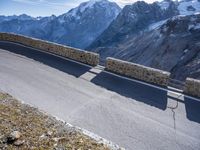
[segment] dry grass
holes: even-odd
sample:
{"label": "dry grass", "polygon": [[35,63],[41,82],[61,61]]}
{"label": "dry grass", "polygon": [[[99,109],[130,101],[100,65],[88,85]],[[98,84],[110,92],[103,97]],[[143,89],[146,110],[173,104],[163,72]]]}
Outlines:
{"label": "dry grass", "polygon": [[[29,149],[46,150],[52,149],[58,150],[56,149],[63,150],[65,149],[70,150],[106,150],[110,149],[103,144],[98,143],[94,140],[71,127],[67,126],[61,122],[52,117],[40,112],[35,108],[22,104],[7,94],[0,93],[0,150],[6,149],[7,150],[14,149],[31,150]],[[11,132],[16,130],[22,133],[20,140],[24,140],[23,144],[19,146],[14,146],[16,145],[6,143],[6,138]]]}

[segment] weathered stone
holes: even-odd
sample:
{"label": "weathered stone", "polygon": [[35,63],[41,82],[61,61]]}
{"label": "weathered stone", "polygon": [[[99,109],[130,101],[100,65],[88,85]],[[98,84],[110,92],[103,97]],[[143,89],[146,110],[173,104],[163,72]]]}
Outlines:
{"label": "weathered stone", "polygon": [[18,131],[14,131],[9,135],[8,135],[7,139],[7,143],[9,143],[13,142],[17,140],[21,137],[21,133]]}
{"label": "weathered stone", "polygon": [[186,81],[185,85],[184,92],[185,93],[192,96],[200,97],[200,80],[189,78],[187,78]]}
{"label": "weathered stone", "polygon": [[42,134],[39,138],[40,141],[44,140],[48,138],[46,134]]}
{"label": "weathered stone", "polygon": [[55,147],[54,150],[65,150],[65,147]]}
{"label": "weathered stone", "polygon": [[136,64],[129,62],[124,61],[113,58],[107,58],[106,63],[106,69],[110,71],[114,72],[131,77],[148,82],[163,86],[167,86],[169,81],[170,75],[170,73],[165,71],[160,70],[148,67],[137,64]]}
{"label": "weathered stone", "polygon": [[47,136],[50,136],[54,133],[52,131],[48,131],[47,134]]}
{"label": "weathered stone", "polygon": [[25,141],[23,140],[18,140],[14,141],[13,145],[18,146],[19,146],[23,145]]}
{"label": "weathered stone", "polygon": [[53,138],[54,141],[57,142],[61,141],[66,140],[66,137],[60,137],[58,138]]}
{"label": "weathered stone", "polygon": [[6,41],[10,41],[19,43],[32,47],[48,52],[52,53],[65,57],[81,62],[94,66],[98,65],[99,61],[99,54],[82,50],[66,46],[58,44],[51,42],[41,40],[24,36],[20,35],[13,34],[7,33],[0,33],[0,40]]}

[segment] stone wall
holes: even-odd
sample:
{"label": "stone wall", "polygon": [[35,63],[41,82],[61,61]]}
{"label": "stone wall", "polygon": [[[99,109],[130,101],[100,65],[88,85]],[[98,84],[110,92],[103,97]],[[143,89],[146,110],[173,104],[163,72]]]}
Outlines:
{"label": "stone wall", "polygon": [[0,33],[0,40],[5,41],[10,41],[19,43],[35,48],[49,52],[65,57],[81,62],[94,66],[98,65],[99,61],[99,54],[98,54],[91,52],[85,51],[62,45],[54,43],[41,40],[24,36],[20,35],[13,34],[7,33]]}
{"label": "stone wall", "polygon": [[107,58],[106,63],[106,69],[110,71],[131,77],[141,80],[151,83],[163,86],[167,86],[169,81],[170,75],[170,73],[168,72],[162,71],[160,70],[147,67],[141,65],[128,62],[112,58]]}
{"label": "stone wall", "polygon": [[200,80],[195,79],[191,78],[187,78],[185,84],[184,93],[192,96],[200,97]]}

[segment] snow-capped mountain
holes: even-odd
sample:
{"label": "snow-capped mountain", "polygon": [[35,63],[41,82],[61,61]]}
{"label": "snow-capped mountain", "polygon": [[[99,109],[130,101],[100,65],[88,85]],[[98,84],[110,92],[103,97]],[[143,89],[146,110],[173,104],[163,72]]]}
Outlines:
{"label": "snow-capped mountain", "polygon": [[200,1],[198,0],[183,0],[179,2],[178,6],[179,14],[182,15],[191,15],[193,14],[200,13]]}
{"label": "snow-capped mountain", "polygon": [[[160,2],[156,2],[152,4],[148,4],[144,2],[137,2],[132,5],[124,7],[118,16],[102,34],[86,49],[99,53],[101,57],[101,63],[104,63],[106,57],[110,56],[137,63],[172,72],[172,77],[182,80],[188,76],[196,77],[200,78],[200,71],[198,70],[200,67],[200,52],[199,54],[200,32],[199,26],[200,18],[199,10],[200,2],[196,0],[191,1],[187,0],[176,2],[168,0]],[[196,9],[192,9],[193,6]]]}
{"label": "snow-capped mountain", "polygon": [[[149,30],[154,30],[154,29],[159,27],[169,19],[172,17],[179,15],[187,15],[196,14],[200,13],[200,1],[198,0],[187,0],[177,1],[166,0],[159,2],[155,2],[152,4],[148,4],[142,1],[139,1],[131,5],[125,6],[118,16],[102,34],[86,49],[90,50],[94,50],[93,51],[99,47],[103,47],[108,48],[117,47],[122,43],[128,39],[133,38],[138,35]],[[107,52],[108,54],[111,52]]]}
{"label": "snow-capped mountain", "polygon": [[3,17],[2,22],[0,16],[0,32],[12,32],[26,35],[55,42],[75,47],[80,48],[84,48],[92,43],[94,39],[101,34],[116,17],[121,10],[119,6],[115,3],[107,0],[91,0],[81,4],[77,7],[64,14],[57,17],[53,15],[49,17],[42,17],[27,19],[22,19],[25,15],[19,16],[13,16],[13,19],[7,17]]}
{"label": "snow-capped mountain", "polygon": [[169,19],[164,23],[162,23],[160,27],[158,27],[153,30],[140,34],[140,35],[128,38],[127,40],[120,43],[117,47],[104,48],[102,47],[95,50],[99,52],[102,57],[106,56],[110,56],[128,61],[134,62],[140,64],[147,66],[164,70],[172,72],[172,78],[183,80],[189,76],[195,78],[200,78],[200,14],[196,15],[184,16],[176,16]]}
{"label": "snow-capped mountain", "polygon": [[[161,3],[156,2],[152,4],[145,3],[144,1],[139,1],[135,3],[134,4],[125,6],[118,16],[102,34],[88,47],[89,50],[94,49],[98,47],[115,47],[120,44],[120,42],[124,41],[131,36],[136,36],[141,32],[142,32],[147,29],[149,25],[160,21],[165,20],[171,17],[178,15],[179,13],[177,9],[177,4],[172,1],[167,1],[165,2],[169,5],[161,6],[160,7]],[[163,5],[164,1],[162,4]]]}
{"label": "snow-capped mountain", "polygon": [[115,4],[117,3],[112,3],[107,0],[91,0],[87,2],[85,2],[80,4],[79,7],[77,7],[73,9],[72,9],[67,13],[60,16],[59,19],[60,22],[66,22],[64,21],[68,18],[75,18],[73,19],[77,20],[81,19],[82,15],[89,10],[90,11],[92,10],[90,9],[95,9],[96,6],[96,8],[99,7],[103,8],[106,12],[108,18],[109,17],[115,16],[115,17],[119,14],[120,8]]}
{"label": "snow-capped mountain", "polygon": [[[179,15],[191,15],[197,13],[199,13],[200,9],[200,1],[198,0],[182,0],[180,1],[174,1],[174,2],[177,6],[178,12],[179,10]],[[158,2],[158,5],[164,10],[168,8],[169,6],[170,0],[163,0],[165,1]]]}
{"label": "snow-capped mountain", "polygon": [[[59,25],[55,28],[54,29],[53,37],[57,37],[55,39],[51,39],[54,41],[63,43],[80,48],[84,48],[91,44],[96,38],[98,36],[102,33],[117,16],[118,14],[121,10],[119,6],[115,3],[110,2],[107,0],[89,0],[91,1],[80,4],[80,6],[71,10],[67,13],[57,17],[57,21]],[[58,34],[63,29],[67,29],[64,35]]]}
{"label": "snow-capped mountain", "polygon": [[[177,2],[173,2],[176,4],[178,12],[179,15],[183,16],[196,14],[200,14],[200,0],[184,0]],[[166,19],[167,20],[162,20],[157,22],[150,25],[148,29],[151,30],[152,30],[160,26],[168,20]],[[169,7],[170,2],[169,0],[166,0],[162,1],[158,3],[161,8],[165,10]]]}

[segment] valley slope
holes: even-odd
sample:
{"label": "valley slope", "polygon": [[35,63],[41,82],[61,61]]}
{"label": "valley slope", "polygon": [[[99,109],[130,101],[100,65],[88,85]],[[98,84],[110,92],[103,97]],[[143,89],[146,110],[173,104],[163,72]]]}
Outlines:
{"label": "valley slope", "polygon": [[195,0],[193,1],[182,1],[178,3],[171,1],[156,2],[152,4],[148,4],[144,2],[137,2],[124,8],[118,16],[111,24],[87,49],[99,53],[101,57],[101,64],[105,62],[106,57],[113,57],[156,68],[168,71],[172,73],[172,78],[183,80],[188,76],[196,78],[200,78],[200,59],[199,55],[200,45],[200,29],[199,27],[200,17],[198,5],[200,6],[200,2]]}

